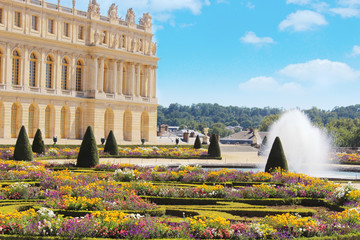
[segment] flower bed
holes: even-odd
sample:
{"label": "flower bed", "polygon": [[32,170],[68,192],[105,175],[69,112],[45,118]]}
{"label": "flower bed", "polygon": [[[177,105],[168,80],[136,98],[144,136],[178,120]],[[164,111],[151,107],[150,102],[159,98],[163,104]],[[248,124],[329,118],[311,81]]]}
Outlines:
{"label": "flower bed", "polygon": [[[0,234],[28,236],[56,236],[69,239],[85,237],[142,239],[147,238],[185,238],[210,239],[215,238],[244,239],[287,239],[303,237],[357,234],[360,228],[360,192],[349,184],[345,186],[328,181],[304,175],[287,172],[262,173],[247,172],[225,169],[208,171],[198,166],[181,166],[177,168],[158,166],[153,168],[130,165],[101,165],[86,172],[74,172],[70,170],[50,170],[56,165],[37,162],[24,162],[0,161],[0,173],[16,172],[11,179],[19,177],[19,181],[0,187],[0,199],[32,199],[32,205],[38,205],[26,211],[4,213],[0,213]],[[180,218],[175,221],[168,217],[153,217],[129,213],[129,211],[144,212],[159,209],[159,205],[149,202],[144,195],[154,197],[166,197],[180,200],[188,198],[195,205],[194,199],[200,203],[202,199],[213,206],[208,208],[214,211],[224,205],[221,201],[234,202],[250,200],[254,201],[259,200],[264,204],[272,199],[280,203],[287,200],[296,202],[296,198],[311,199],[346,207],[345,211],[337,212],[329,211],[309,217],[286,213],[248,221],[234,220],[220,215],[202,215]],[[82,217],[65,217],[54,212],[81,211],[89,213]],[[39,182],[36,186],[21,181],[21,176],[35,179]],[[259,184],[251,184],[247,186],[234,186],[231,182],[263,182]],[[184,184],[189,182],[230,183],[207,185]],[[245,202],[242,211],[250,211],[254,207]],[[221,213],[229,213],[242,210],[229,207]],[[285,209],[272,209],[273,214],[288,211]],[[266,206],[261,209],[262,214],[266,216]],[[315,210],[309,211],[304,208],[303,212],[313,214]],[[166,181],[173,183],[170,187]],[[289,213],[297,211],[289,209]]]}
{"label": "flower bed", "polygon": [[360,154],[356,153],[336,153],[331,155],[331,160],[334,162],[338,162],[344,164],[360,164]]}

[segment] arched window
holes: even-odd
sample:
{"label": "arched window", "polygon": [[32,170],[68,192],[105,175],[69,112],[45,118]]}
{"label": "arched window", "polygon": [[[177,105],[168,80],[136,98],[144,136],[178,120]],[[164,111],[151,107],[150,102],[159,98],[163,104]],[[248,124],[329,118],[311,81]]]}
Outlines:
{"label": "arched window", "polygon": [[64,90],[68,90],[68,85],[69,69],[69,64],[67,59],[65,58],[64,57],[62,61],[61,82],[61,88]]}
{"label": "arched window", "polygon": [[69,116],[69,112],[68,108],[64,106],[61,110],[61,123],[60,130],[61,138],[68,138]]}
{"label": "arched window", "polygon": [[46,63],[46,88],[53,88],[53,70],[54,64],[53,60],[51,56],[47,56]]}
{"label": "arched window", "polygon": [[147,112],[143,112],[141,116],[141,139],[146,139],[144,140],[149,141],[149,116]]}
{"label": "arched window", "polygon": [[81,139],[82,137],[81,131],[82,127],[82,110],[79,108],[77,108],[75,115],[75,138],[77,139]]}
{"label": "arched window", "polygon": [[19,77],[20,71],[20,60],[21,58],[19,52],[16,50],[13,51],[12,62],[12,84],[15,85],[19,85],[20,81],[20,75]]}
{"label": "arched window", "polygon": [[76,91],[82,91],[82,80],[83,66],[82,62],[79,60],[78,62],[77,60],[76,71]]}
{"label": "arched window", "polygon": [[19,131],[22,123],[21,120],[21,106],[18,104],[14,103],[12,106],[11,111],[11,136],[12,138],[16,138]]}
{"label": "arched window", "polygon": [[29,86],[34,87],[36,87],[37,83],[36,81],[37,69],[37,59],[34,53],[32,53],[30,57],[30,61],[29,82]]}
{"label": "arched window", "polygon": [[132,115],[130,111],[128,110],[126,110],[124,114],[123,123],[123,137],[125,141],[131,141],[132,139]]}
{"label": "arched window", "polygon": [[32,138],[34,137],[34,127],[35,109],[33,105],[30,105],[29,110],[29,124],[28,122],[29,126],[28,129],[29,133],[29,137]]}

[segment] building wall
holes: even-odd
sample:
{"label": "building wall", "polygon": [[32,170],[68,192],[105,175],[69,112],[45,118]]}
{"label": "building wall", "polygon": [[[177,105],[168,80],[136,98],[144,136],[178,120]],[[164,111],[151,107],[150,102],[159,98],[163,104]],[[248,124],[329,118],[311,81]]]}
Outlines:
{"label": "building wall", "polygon": [[112,129],[119,143],[140,143],[141,137],[145,137],[147,141],[154,142],[156,135],[157,98],[156,93],[156,72],[158,59],[156,55],[156,44],[152,42],[151,19],[150,14],[144,14],[138,25],[134,22],[135,16],[130,8],[124,21],[117,17],[117,9],[114,5],[110,7],[108,17],[99,15],[99,5],[94,1],[90,2],[86,12],[43,1],[31,0],[0,0],[0,143],[14,142],[21,126],[25,126],[29,134],[40,128],[47,142],[57,135],[60,144],[82,138],[87,126],[92,126],[98,142]]}

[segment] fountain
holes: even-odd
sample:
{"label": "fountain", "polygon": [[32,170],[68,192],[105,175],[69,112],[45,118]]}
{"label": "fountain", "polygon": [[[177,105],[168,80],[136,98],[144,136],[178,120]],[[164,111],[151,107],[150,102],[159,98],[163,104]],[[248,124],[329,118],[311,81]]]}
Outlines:
{"label": "fountain", "polygon": [[329,169],[328,165],[330,148],[331,143],[330,139],[324,131],[314,126],[306,115],[302,112],[298,110],[292,110],[286,112],[271,126],[270,131],[267,137],[267,143],[265,147],[265,154],[268,155],[272,145],[276,136],[280,137],[283,146],[284,152],[288,162],[289,170],[293,172],[309,174],[313,176],[325,176]]}

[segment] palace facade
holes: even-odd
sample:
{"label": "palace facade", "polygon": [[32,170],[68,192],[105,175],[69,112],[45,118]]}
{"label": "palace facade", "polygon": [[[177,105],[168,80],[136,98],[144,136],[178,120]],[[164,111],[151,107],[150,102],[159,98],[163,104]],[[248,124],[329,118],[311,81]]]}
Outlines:
{"label": "palace facade", "polygon": [[114,3],[108,10],[108,16],[101,16],[99,4],[94,0],[90,0],[87,11],[75,10],[75,0],[72,8],[61,6],[60,1],[56,4],[48,3],[43,0],[0,0],[0,143],[15,140],[22,125],[26,127],[29,137],[34,137],[36,130],[40,128],[46,141],[50,142],[55,135],[60,143],[68,143],[73,140],[82,138],[87,126],[93,126],[96,139],[105,138],[112,129],[119,143],[133,142],[138,144],[143,138],[148,142],[156,142],[157,107],[156,86],[156,72],[158,59],[156,55],[156,45],[153,41],[151,16],[145,12],[137,25],[133,9],[128,10],[125,20],[118,17],[117,8]]}

